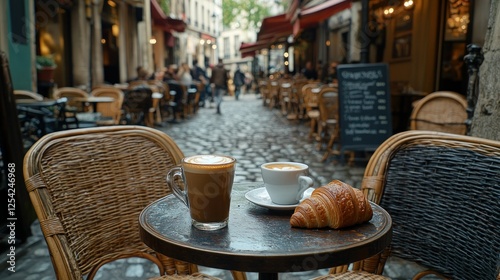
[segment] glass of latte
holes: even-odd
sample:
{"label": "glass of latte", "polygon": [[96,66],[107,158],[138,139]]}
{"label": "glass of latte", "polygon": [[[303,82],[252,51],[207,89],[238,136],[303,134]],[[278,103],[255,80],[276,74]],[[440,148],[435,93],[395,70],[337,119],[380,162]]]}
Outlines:
{"label": "glass of latte", "polygon": [[[182,159],[180,166],[172,168],[167,175],[167,183],[173,189],[173,194],[183,202],[189,209],[193,226],[202,230],[216,230],[227,226],[229,214],[232,187],[234,178],[236,160],[233,157],[221,155],[196,155]],[[184,187],[179,186],[180,180],[183,182]]]}

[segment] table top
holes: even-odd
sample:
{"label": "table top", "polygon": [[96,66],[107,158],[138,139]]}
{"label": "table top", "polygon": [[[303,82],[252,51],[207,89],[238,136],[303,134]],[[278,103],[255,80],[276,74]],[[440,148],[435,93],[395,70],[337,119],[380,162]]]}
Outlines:
{"label": "table top", "polygon": [[289,221],[294,210],[286,211],[272,210],[256,205],[245,199],[245,192],[261,187],[263,183],[234,184],[228,227],[215,231],[201,231],[192,226],[187,207],[173,195],[169,195],[147,206],[141,213],[139,218],[141,238],[145,244],[157,251],[174,258],[205,266],[224,269],[264,273],[287,272],[313,270],[351,263],[371,256],[381,251],[390,243],[392,235],[392,222],[388,213],[378,205],[372,203],[374,215],[369,222],[340,230],[326,229],[307,229],[291,228]]}
{"label": "table top", "polygon": [[27,106],[38,107],[44,107],[53,106],[57,104],[58,104],[59,101],[54,99],[46,99],[39,101],[41,100],[29,99],[16,99],[15,101],[17,105]]}
{"label": "table top", "polygon": [[84,102],[95,103],[109,103],[114,102],[114,98],[110,97],[102,96],[90,96],[86,98],[80,97],[79,97],[72,99],[72,100]]}

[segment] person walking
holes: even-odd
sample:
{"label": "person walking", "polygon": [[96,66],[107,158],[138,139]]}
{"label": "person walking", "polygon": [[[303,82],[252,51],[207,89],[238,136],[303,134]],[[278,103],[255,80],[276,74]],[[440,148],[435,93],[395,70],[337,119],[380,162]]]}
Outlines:
{"label": "person walking", "polygon": [[240,69],[238,65],[237,68],[233,76],[233,79],[235,87],[235,99],[238,100],[239,100],[239,96],[241,92],[241,89],[245,82],[245,75]]}
{"label": "person walking", "polygon": [[224,67],[223,60],[219,58],[218,63],[212,70],[212,74],[210,80],[211,86],[213,90],[217,109],[216,113],[221,114],[220,106],[222,102],[223,97],[227,90],[229,77],[228,72]]}

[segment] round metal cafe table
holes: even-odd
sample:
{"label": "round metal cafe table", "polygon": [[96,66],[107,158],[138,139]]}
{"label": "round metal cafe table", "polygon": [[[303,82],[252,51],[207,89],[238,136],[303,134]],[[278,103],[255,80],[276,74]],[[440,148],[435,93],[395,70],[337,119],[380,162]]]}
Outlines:
{"label": "round metal cafe table", "polygon": [[326,229],[307,229],[291,228],[289,220],[294,210],[282,211],[272,210],[254,204],[245,199],[245,193],[263,185],[258,183],[233,184],[229,222],[227,227],[216,231],[201,231],[192,226],[187,207],[172,194],[156,201],[145,208],[139,216],[140,232],[142,241],[151,248],[167,256],[199,265],[216,268],[259,273],[259,279],[278,279],[278,272],[292,272],[314,270],[342,265],[367,258],[380,252],[391,243],[392,231],[392,221],[390,215],[378,205],[372,203],[373,217],[369,222],[340,230]]}

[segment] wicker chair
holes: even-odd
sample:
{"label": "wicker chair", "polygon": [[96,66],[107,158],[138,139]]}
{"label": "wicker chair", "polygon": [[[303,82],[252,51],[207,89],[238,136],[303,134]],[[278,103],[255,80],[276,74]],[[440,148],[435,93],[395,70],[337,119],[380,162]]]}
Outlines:
{"label": "wicker chair", "polygon": [[292,87],[292,81],[288,80],[283,80],[279,85],[280,89],[279,90],[279,106],[281,110],[281,114],[286,117],[291,111],[291,97],[293,88]]}
{"label": "wicker chair", "polygon": [[[330,155],[340,155],[340,150],[338,145],[339,139],[339,118],[338,89],[331,87],[322,87],[318,95],[318,102],[320,114],[319,119],[319,141],[318,148],[321,149],[324,145],[326,149],[321,160],[323,162],[327,160]],[[352,164],[354,159],[354,152],[346,152],[351,155],[350,157],[349,164]],[[337,148],[335,149],[335,144],[337,144]]]}
{"label": "wicker chair", "polygon": [[319,134],[319,120],[320,114],[318,100],[319,95],[318,94],[320,90],[320,86],[315,83],[309,83],[304,85],[302,89],[304,107],[306,116],[310,122],[310,130],[308,136],[309,139],[317,138]]}
{"label": "wicker chair", "polygon": [[466,98],[456,92],[450,92],[442,91],[440,92],[435,92],[428,95],[420,100],[416,101],[410,119],[410,128],[413,130],[430,130],[465,135],[467,130],[465,122],[467,118],[467,111],[466,113],[467,103]]}
{"label": "wicker chair", "polygon": [[32,99],[38,101],[43,101],[44,99],[43,95],[33,92],[25,90],[14,90],[14,95],[15,99]]}
{"label": "wicker chair", "polygon": [[106,88],[104,87],[93,89],[90,96],[103,97],[111,97],[115,100],[110,103],[101,103],[97,104],[97,112],[101,113],[101,116],[110,118],[112,119],[106,120],[107,119],[97,121],[97,125],[114,125],[119,124],[121,119],[122,113],[122,106],[124,98],[124,94],[123,94],[122,90],[116,88],[110,87]]}
{"label": "wicker chair", "polygon": [[89,94],[83,90],[78,88],[70,87],[63,87],[55,90],[54,91],[53,95],[54,99],[58,99],[64,97],[68,98],[68,104],[67,102],[68,107],[68,111],[72,111],[71,110],[72,107],[74,112],[75,111],[81,112],[90,110],[89,106],[82,103],[83,102],[71,100],[77,98],[85,98],[89,97]]}
{"label": "wicker chair", "polygon": [[128,91],[125,95],[123,105],[124,111],[128,124],[138,125],[141,124],[153,127],[154,124],[150,118],[150,113],[154,112],[152,106],[153,101],[152,96],[153,93],[150,87],[146,85],[147,86],[138,86]]}
{"label": "wicker chair", "polygon": [[[172,192],[166,184],[165,175],[169,169],[179,163],[183,154],[170,137],[163,133],[147,127],[129,126],[107,126],[94,128],[77,129],[48,134],[33,145],[25,156],[23,170],[27,188],[50,252],[54,269],[58,279],[85,279],[93,279],[97,271],[103,265],[121,258],[138,257],[148,259],[157,265],[162,275],[193,273],[197,272],[197,265],[174,260],[154,252],[140,241],[138,227],[138,216],[141,210],[151,202]],[[164,276],[157,279],[192,279]],[[206,279],[214,279],[208,276],[202,276]]]}
{"label": "wicker chair", "polygon": [[387,256],[393,256],[412,261],[429,269],[418,274],[412,279],[418,279],[430,273],[453,279],[499,279],[499,263],[500,241],[498,228],[500,224],[500,142],[461,135],[427,131],[407,131],[395,135],[387,140],[375,151],[366,168],[362,185],[362,189],[369,199],[379,204],[389,212],[393,220],[393,236],[391,247],[381,254],[353,265],[353,270],[362,270],[378,274],[382,274]]}

